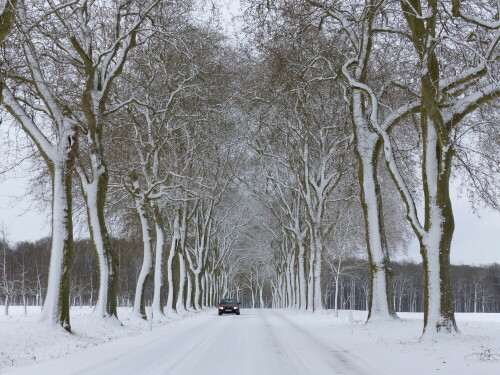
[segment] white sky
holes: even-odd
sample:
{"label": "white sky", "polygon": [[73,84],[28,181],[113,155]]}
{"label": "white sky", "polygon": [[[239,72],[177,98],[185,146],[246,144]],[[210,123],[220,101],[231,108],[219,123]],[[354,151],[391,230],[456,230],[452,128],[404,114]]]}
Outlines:
{"label": "white sky", "polygon": [[30,202],[28,198],[23,196],[27,188],[27,180],[23,178],[14,178],[10,177],[5,181],[0,183],[0,227],[4,226],[8,238],[11,242],[26,241],[32,241],[50,235],[50,224],[51,212],[43,213],[39,212]]}
{"label": "white sky", "polygon": [[[450,258],[452,264],[477,264],[500,263],[500,213],[487,209],[480,209],[477,216],[473,211],[466,197],[458,197],[455,191],[451,191],[455,223],[455,227]],[[410,245],[408,251],[408,257],[416,261],[421,261],[418,242],[416,239]]]}
{"label": "white sky", "polygon": [[[485,209],[479,211],[479,217],[473,213],[469,203],[466,198],[458,198],[456,194],[452,193],[455,222],[455,231],[452,244],[451,260],[452,264],[465,264],[500,263],[500,213]],[[0,228],[4,225],[9,239],[14,242],[26,240],[31,241],[50,235],[50,212],[40,213],[31,205],[29,199],[23,197],[27,188],[27,180],[23,178],[14,178],[10,177],[4,181],[0,181]],[[240,14],[239,0],[218,0],[226,27],[226,32],[230,33],[235,29],[233,16]],[[409,246],[408,257],[415,260],[420,261],[418,244],[416,240]]]}

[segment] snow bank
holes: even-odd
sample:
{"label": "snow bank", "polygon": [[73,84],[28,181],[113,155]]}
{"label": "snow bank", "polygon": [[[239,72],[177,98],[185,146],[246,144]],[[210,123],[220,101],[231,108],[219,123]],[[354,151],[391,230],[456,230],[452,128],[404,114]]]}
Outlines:
{"label": "snow bank", "polygon": [[[334,318],[333,311],[329,310],[323,314],[313,314],[307,317],[290,311],[287,315],[290,320],[304,326],[312,333],[325,340],[336,343],[378,369],[382,374],[407,375],[418,375],[439,374],[446,375],[467,374],[496,375],[500,374],[500,314],[491,314],[455,313],[456,319],[461,334],[439,335],[439,342],[429,341],[420,341],[423,324],[423,313],[398,313],[399,321],[381,321],[365,324],[367,312],[353,311],[353,323],[349,324],[349,311],[341,311],[338,318]],[[488,352],[495,354],[488,357]]]}
{"label": "snow bank", "polygon": [[[0,315],[0,374],[13,366],[22,366],[32,363],[60,357],[72,352],[88,348],[124,337],[139,335],[144,332],[148,332],[151,328],[150,322],[139,318],[132,314],[132,308],[118,308],[118,314],[120,322],[115,319],[100,319],[92,314],[93,309],[88,307],[71,307],[71,321],[73,334],[68,334],[64,329],[51,327],[38,321],[40,311],[40,307],[28,307],[28,313],[25,317],[22,306],[10,306],[9,316]],[[191,312],[183,315],[174,315],[167,317],[154,317],[152,328],[165,325],[195,314]]]}

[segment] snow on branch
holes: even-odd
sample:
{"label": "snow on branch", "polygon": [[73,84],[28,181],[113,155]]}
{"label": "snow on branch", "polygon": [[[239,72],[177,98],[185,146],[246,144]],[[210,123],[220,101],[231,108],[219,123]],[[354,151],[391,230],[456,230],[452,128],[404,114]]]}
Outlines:
{"label": "snow on branch", "polygon": [[[63,122],[63,116],[51,90],[46,83],[45,78],[43,74],[38,61],[35,57],[33,52],[34,46],[29,42],[24,45],[24,49],[25,55],[28,61],[29,68],[33,77],[36,87],[39,93],[41,98],[47,107],[56,123],[59,127]],[[63,131],[60,128],[59,131]]]}
{"label": "snow on branch", "polygon": [[451,92],[451,90],[458,88],[458,90],[470,83],[473,79],[481,77],[486,71],[486,65],[484,61],[477,66],[467,70],[456,76],[447,78],[442,80],[440,84],[440,91],[445,92]]}
{"label": "snow on branch", "polygon": [[402,30],[397,29],[389,27],[378,27],[371,30],[375,33],[385,33],[396,34],[404,37],[411,41],[412,40],[412,36],[408,33]]}
{"label": "snow on branch", "polygon": [[56,151],[54,147],[37,126],[32,119],[16,99],[11,90],[0,83],[0,100],[12,116],[16,118],[30,137],[39,147],[51,162],[56,160]]}
{"label": "snow on branch", "polygon": [[482,104],[491,100],[495,97],[500,96],[500,85],[497,81],[483,88],[468,95],[456,103],[447,111],[443,117],[443,123],[453,126],[459,122],[468,114],[474,111]]}
{"label": "snow on branch", "polygon": [[[460,5],[460,0],[452,0],[452,12],[453,16],[462,18],[464,20],[470,23],[490,29],[495,29],[495,30],[500,28],[500,20],[490,21],[484,20],[473,15],[469,13],[463,11]],[[497,18],[499,13],[500,9],[497,9]]]}
{"label": "snow on branch", "polygon": [[[415,229],[419,236],[425,237],[425,231],[419,220],[415,202],[411,193],[403,177],[400,172],[395,159],[392,146],[392,142],[388,133],[379,123],[378,118],[378,99],[372,89],[368,86],[355,80],[348,71],[349,66],[356,63],[356,60],[350,59],[343,65],[342,70],[343,73],[352,88],[363,91],[369,97],[371,104],[370,122],[378,134],[382,137],[384,144],[384,153],[388,167],[402,197],[405,203],[408,218]],[[401,117],[399,116],[395,116],[394,120]]]}
{"label": "snow on branch", "polygon": [[352,24],[341,10],[337,9],[332,6],[327,6],[327,2],[323,3],[313,0],[306,0],[309,4],[319,9],[321,9],[328,15],[340,22],[344,31],[345,31],[354,47],[356,48],[359,44],[359,39],[354,30]]}

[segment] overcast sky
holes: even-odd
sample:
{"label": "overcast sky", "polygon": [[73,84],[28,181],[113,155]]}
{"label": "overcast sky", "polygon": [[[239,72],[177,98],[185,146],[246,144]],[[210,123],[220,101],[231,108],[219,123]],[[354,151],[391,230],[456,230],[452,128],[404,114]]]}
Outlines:
{"label": "overcast sky", "polygon": [[[479,210],[479,216],[473,212],[467,198],[458,198],[455,192],[452,192],[452,199],[455,223],[455,229],[452,243],[451,260],[451,264],[477,264],[500,263],[500,213],[487,209]],[[418,241],[415,239],[408,249],[408,255],[412,260],[420,261]]]}

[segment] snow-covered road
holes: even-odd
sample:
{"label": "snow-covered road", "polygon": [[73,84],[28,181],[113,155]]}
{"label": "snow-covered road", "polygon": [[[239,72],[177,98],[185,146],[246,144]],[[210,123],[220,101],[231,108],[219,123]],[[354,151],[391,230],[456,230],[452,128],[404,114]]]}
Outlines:
{"label": "snow-covered road", "polygon": [[17,369],[7,374],[35,374],[39,375],[52,374],[82,375],[113,374],[156,375],[165,374],[180,375],[225,373],[248,375],[299,375],[368,374],[375,375],[381,373],[341,347],[338,343],[319,326],[306,326],[295,323],[285,312],[273,310],[248,310],[237,316],[229,315],[217,316],[215,312],[205,313],[143,335],[118,340],[114,342],[74,353],[64,357]]}

